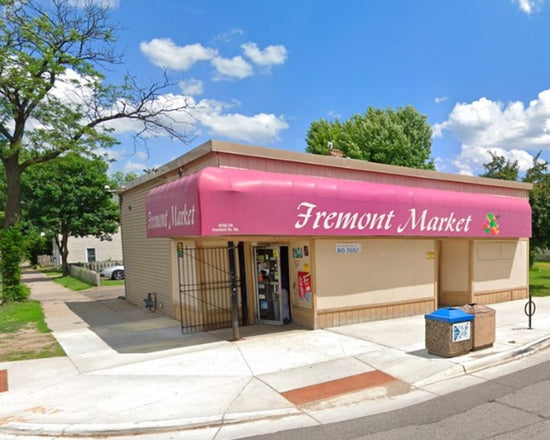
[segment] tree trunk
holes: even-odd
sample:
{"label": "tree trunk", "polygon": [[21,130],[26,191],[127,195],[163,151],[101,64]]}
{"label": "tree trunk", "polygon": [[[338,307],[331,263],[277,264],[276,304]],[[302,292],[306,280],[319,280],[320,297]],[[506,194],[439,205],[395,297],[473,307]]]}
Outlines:
{"label": "tree trunk", "polygon": [[3,162],[6,176],[7,192],[7,200],[4,215],[4,228],[8,228],[18,223],[21,218],[21,177],[23,169],[18,162],[18,155],[15,154],[7,158],[3,158]]}
{"label": "tree trunk", "polygon": [[[2,158],[6,177],[7,191],[7,199],[4,214],[3,228],[7,234],[9,229],[16,227],[21,218],[21,175],[24,168],[19,165],[18,160],[18,154],[14,154],[7,158]],[[0,259],[0,267],[3,277],[4,290],[11,291],[12,300],[22,300],[24,295],[21,290],[20,282],[20,269],[19,264],[22,260],[23,252],[21,241],[15,245],[13,241],[8,249],[3,251],[6,253]],[[9,263],[16,262],[15,265]]]}
{"label": "tree trunk", "polygon": [[69,251],[68,250],[68,240],[69,236],[68,232],[63,231],[62,234],[60,246],[60,249],[62,257],[62,270],[63,276],[67,276],[70,275],[70,270],[68,260]]}

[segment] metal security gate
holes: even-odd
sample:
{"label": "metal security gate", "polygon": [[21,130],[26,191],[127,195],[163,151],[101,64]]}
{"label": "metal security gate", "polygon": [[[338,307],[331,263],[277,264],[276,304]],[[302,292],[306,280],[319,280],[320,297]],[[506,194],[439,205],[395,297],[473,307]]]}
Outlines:
{"label": "metal security gate", "polygon": [[177,242],[177,260],[179,287],[180,318],[182,333],[188,333],[232,327],[232,301],[233,287],[235,287],[238,304],[238,325],[244,325],[247,320],[246,290],[241,281],[244,277],[244,251],[242,243],[239,243],[235,271],[236,277],[232,281],[231,274],[228,247],[204,248],[191,248],[181,242]]}

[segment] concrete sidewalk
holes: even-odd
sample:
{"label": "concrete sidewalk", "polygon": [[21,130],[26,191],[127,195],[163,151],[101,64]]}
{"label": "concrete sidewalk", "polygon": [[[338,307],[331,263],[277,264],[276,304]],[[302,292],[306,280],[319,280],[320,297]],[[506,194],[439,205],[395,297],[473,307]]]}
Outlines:
{"label": "concrete sidewalk", "polygon": [[284,423],[285,429],[328,423],[391,410],[432,398],[442,391],[442,384],[446,379],[461,376],[471,385],[479,381],[472,372],[536,352],[550,343],[550,298],[536,298],[537,311],[533,319],[533,329],[528,329],[524,310],[525,300],[491,305],[496,311],[496,341],[493,347],[446,359],[427,354],[425,347],[425,323],[423,315],[312,331],[296,327],[249,326],[241,328],[242,341],[231,342],[231,329],[182,336],[179,322],[135,306],[120,298],[123,288],[101,288],[75,293],[57,285],[40,272],[26,271],[22,279],[32,288],[32,297],[42,302],[49,327],[66,352],[68,357],[39,360],[0,363],[0,369],[7,369],[9,391],[0,394],[0,435],[115,436],[194,429],[192,438],[229,438],[238,438],[239,427],[245,422]]}

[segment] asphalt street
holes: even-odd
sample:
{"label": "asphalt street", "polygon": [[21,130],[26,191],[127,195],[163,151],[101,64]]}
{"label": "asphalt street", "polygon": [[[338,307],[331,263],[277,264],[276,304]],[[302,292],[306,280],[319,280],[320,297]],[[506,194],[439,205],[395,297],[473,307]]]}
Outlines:
{"label": "asphalt street", "polygon": [[[244,440],[423,440],[433,438],[449,440],[479,440],[483,439],[500,440],[548,440],[550,430],[550,361],[550,350],[545,349],[538,358],[539,363],[503,376],[498,376],[504,368],[495,368],[476,373],[472,376],[486,379],[485,381],[403,409],[337,423],[241,438]],[[532,364],[533,359],[529,362],[520,362],[505,368],[523,368],[527,364]],[[453,386],[452,381],[447,384]]]}

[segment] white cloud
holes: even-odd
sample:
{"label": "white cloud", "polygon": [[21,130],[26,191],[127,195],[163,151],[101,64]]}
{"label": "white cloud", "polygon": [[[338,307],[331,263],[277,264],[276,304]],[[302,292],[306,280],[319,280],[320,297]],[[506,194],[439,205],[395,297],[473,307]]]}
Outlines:
{"label": "white cloud", "polygon": [[530,101],[527,107],[520,101],[511,102],[506,104],[489,100],[485,97],[471,103],[462,103],[456,104],[445,122],[433,125],[434,136],[441,136],[444,131],[448,131],[462,143],[476,147],[495,148],[501,148],[506,150],[519,149],[550,149],[550,89],[538,93],[537,99]]}
{"label": "white cloud", "polygon": [[[92,86],[98,79],[88,76],[83,76],[71,69],[66,69],[63,73],[58,76],[54,86],[49,93],[50,98],[57,100],[63,104],[76,107],[81,105],[85,108],[92,105],[94,99]],[[47,128],[38,120],[31,118],[28,122],[28,128],[32,129]]]}
{"label": "white cloud", "polygon": [[[194,64],[200,61],[209,61],[216,70],[215,80],[225,80],[242,79],[252,76],[254,72],[252,65],[240,55],[235,56],[231,58],[220,56],[217,49],[206,47],[198,43],[183,46],[179,46],[170,39],[155,38],[148,42],[140,42],[140,48],[143,54],[154,64],[160,67],[186,71],[192,68]],[[271,45],[261,50],[256,43],[248,42],[241,46],[246,57],[266,72],[274,65],[283,65],[287,57],[287,49],[281,45]],[[235,29],[224,35],[223,39],[235,35],[239,35],[243,33],[241,29]],[[192,95],[201,94],[194,92],[185,92]]]}
{"label": "white cloud", "polygon": [[238,28],[234,28],[226,32],[221,33],[217,35],[213,38],[213,41],[217,42],[228,43],[232,41],[235,36],[239,36],[244,35],[244,31],[243,30]]}
{"label": "white cloud", "polygon": [[203,82],[197,79],[191,79],[187,80],[181,80],[178,84],[182,91],[186,95],[193,96],[197,96],[203,94]]}
{"label": "white cloud", "polygon": [[230,58],[215,57],[211,62],[218,72],[216,79],[243,79],[252,75],[253,73],[252,67],[240,56],[237,56]]}
{"label": "white cloud", "polygon": [[[261,113],[249,116],[233,111],[240,104],[237,102],[228,103],[207,99],[196,102],[193,98],[180,95],[167,94],[160,97],[154,107],[176,108],[186,102],[190,105],[188,110],[170,114],[166,122],[179,130],[184,131],[191,137],[200,134],[204,129],[213,137],[222,137],[233,141],[266,144],[271,143],[279,139],[279,133],[289,127],[284,117],[265,113]],[[120,134],[138,132],[142,127],[137,121],[122,119],[113,122],[108,125]],[[160,134],[149,134],[150,137],[162,136]]]}
{"label": "white cloud", "polygon": [[436,97],[434,100],[435,103],[438,104],[443,102],[447,100],[449,98],[447,97]]}
{"label": "white cloud", "polygon": [[[197,123],[196,119],[193,114],[196,103],[193,97],[169,93],[168,94],[160,95],[155,101],[148,104],[152,112],[164,110],[164,115],[157,116],[159,122],[172,127],[178,131],[185,132],[192,131]],[[143,123],[138,120],[123,118],[111,121],[105,124],[110,128],[115,130],[115,132],[120,134],[127,133],[137,133],[143,129]],[[142,135],[142,137],[162,137],[167,134],[161,129],[156,132],[150,131]],[[118,111],[116,107],[113,112]],[[167,113],[168,110],[173,110]],[[150,126],[151,130],[154,127]]]}
{"label": "white cloud", "polygon": [[[135,172],[138,174],[143,174],[143,170],[151,167],[151,165],[146,163],[150,159],[149,155],[150,151],[141,151],[131,147],[132,143],[131,139],[126,140],[128,141],[122,143],[120,147],[104,150],[103,153],[106,158],[111,161],[110,168],[112,170],[118,170],[124,173]],[[158,166],[154,165],[153,168]]]}
{"label": "white cloud", "polygon": [[149,166],[148,165],[144,163],[136,162],[130,160],[125,163],[124,168],[124,173],[135,172],[138,174],[142,174],[143,173],[145,169],[149,168]]}
{"label": "white cloud", "polygon": [[227,110],[235,105],[212,100],[204,100],[199,103],[200,112],[195,115],[202,125],[215,137],[219,137],[228,138],[232,140],[263,144],[273,142],[279,139],[279,133],[289,127],[283,116],[277,116],[272,114],[260,113],[255,115],[249,116],[237,113],[228,113]]}
{"label": "white cloud", "polygon": [[77,105],[89,102],[93,95],[91,85],[94,81],[94,77],[83,76],[71,69],[66,69],[57,79],[54,87],[50,93],[53,96],[63,102]]}
{"label": "white cloud", "polygon": [[483,164],[490,162],[489,150],[513,161],[517,160],[521,171],[528,169],[532,164],[533,154],[541,150],[550,152],[550,88],[539,93],[536,99],[532,100],[527,104],[517,101],[506,103],[492,101],[484,97],[470,103],[457,103],[450,113],[447,120],[433,126],[434,137],[443,137],[444,133],[449,133],[463,145],[460,153],[451,163],[463,174],[478,174],[484,171]]}
{"label": "white cloud", "polygon": [[150,158],[148,156],[148,155],[149,154],[143,151],[137,151],[133,154],[139,159],[145,161]]}
{"label": "white cloud", "polygon": [[[171,126],[178,131],[187,133],[191,137],[205,130],[214,137],[221,137],[235,141],[266,144],[271,143],[279,139],[279,134],[289,126],[284,117],[263,112],[252,115],[239,114],[235,109],[241,105],[239,101],[227,102],[204,99],[198,102],[190,95],[168,93],[158,96],[155,101],[149,104],[151,111],[159,110],[182,109],[165,115],[165,119],[159,121]],[[53,92],[57,97],[65,102],[81,103],[89,100],[90,92],[85,86],[86,78],[80,76],[73,71],[67,70],[65,74],[65,81],[59,82]],[[113,135],[124,137],[141,131],[143,127],[142,122],[131,119],[122,118],[105,123],[102,127],[115,130]],[[119,149],[110,149],[104,151],[110,158],[120,161],[123,156]],[[103,109],[104,114],[107,115],[120,110],[117,106],[127,105],[127,110],[131,104],[120,102],[111,109]],[[145,133],[150,138],[161,138],[167,135],[164,131]],[[131,153],[142,161],[146,160],[147,155],[139,156],[139,151]]]}
{"label": "white cloud", "polygon": [[533,156],[524,150],[506,150],[499,148],[493,148],[489,149],[479,146],[472,146],[463,144],[459,155],[452,160],[452,165],[458,169],[458,173],[464,175],[478,175],[484,172],[484,164],[488,163],[492,160],[491,152],[513,162],[517,160],[520,172],[525,171],[531,167],[533,162]]}
{"label": "white cloud", "polygon": [[517,3],[521,11],[529,15],[540,10],[542,6],[543,0],[512,0],[516,3]]}
{"label": "white cloud", "polygon": [[268,46],[263,50],[258,49],[257,43],[249,42],[241,46],[244,52],[244,54],[256,64],[263,67],[269,67],[275,65],[282,65],[286,61],[287,55],[287,49],[282,45],[272,45]]}
{"label": "white cloud", "polygon": [[202,123],[209,128],[213,135],[229,138],[252,143],[269,143],[279,139],[278,135],[283,130],[289,127],[283,118],[270,114],[261,113],[253,116],[248,116],[240,114],[210,115],[206,118],[203,118]]}
{"label": "white cloud", "polygon": [[205,47],[198,43],[184,46],[178,46],[170,39],[154,39],[149,42],[144,42],[140,43],[140,49],[150,60],[154,64],[163,68],[168,68],[187,71],[198,61],[207,61],[212,59],[217,56],[217,50]]}

